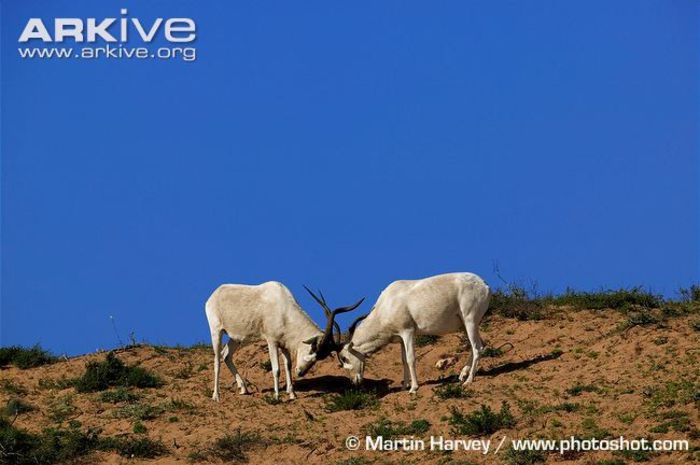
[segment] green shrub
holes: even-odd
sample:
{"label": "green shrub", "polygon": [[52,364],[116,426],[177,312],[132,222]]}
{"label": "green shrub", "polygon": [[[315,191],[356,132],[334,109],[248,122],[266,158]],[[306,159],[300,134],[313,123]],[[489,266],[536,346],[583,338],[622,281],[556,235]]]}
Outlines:
{"label": "green shrub", "polygon": [[660,308],[664,302],[663,298],[640,287],[636,287],[628,289],[604,290],[591,292],[579,291],[568,289],[561,295],[545,297],[545,300],[552,305],[565,306],[570,306],[580,309],[590,309],[594,310],[611,309],[622,310],[634,307],[641,307],[650,309],[655,308]]}
{"label": "green shrub", "polygon": [[487,347],[482,350],[481,356],[486,357],[497,358],[503,356],[504,352],[502,348]]}
{"label": "green shrub", "polygon": [[133,402],[137,401],[140,397],[138,394],[134,393],[123,387],[118,388],[113,390],[106,391],[101,394],[100,399],[104,402],[112,403],[114,404],[124,402]]}
{"label": "green shrub", "polygon": [[109,352],[103,362],[98,362],[94,361],[87,364],[85,373],[75,381],[75,387],[78,392],[92,392],[101,391],[113,386],[130,387],[149,388],[160,387],[163,383],[156,375],[152,374],[142,367],[132,366],[127,366],[115,356],[113,352]]}
{"label": "green shrub", "polygon": [[135,403],[133,404],[128,404],[114,412],[113,414],[115,418],[130,418],[136,420],[151,420],[156,418],[166,411],[163,407],[142,403]]}
{"label": "green shrub", "polygon": [[0,418],[0,463],[18,465],[45,465],[70,461],[88,454],[97,447],[98,443],[97,433],[91,430],[83,432],[75,428],[65,429],[48,429],[40,434],[32,434],[12,426],[7,420]]}
{"label": "green shrub", "polygon": [[536,450],[517,450],[510,448],[505,452],[504,459],[504,463],[507,465],[533,465],[546,462],[546,456],[545,452]]}
{"label": "green shrub", "polygon": [[143,434],[147,433],[147,429],[145,425],[140,421],[136,421],[133,425],[133,427],[132,431],[136,434]]}
{"label": "green shrub", "polygon": [[601,392],[601,389],[595,385],[589,384],[584,385],[584,384],[577,383],[570,388],[566,389],[566,393],[572,396],[578,396],[584,392],[599,393]]}
{"label": "green shrub", "polygon": [[62,422],[70,418],[74,414],[77,409],[73,404],[73,395],[62,395],[62,396],[52,399],[48,407],[47,412],[48,417],[55,422]]}
{"label": "green shrub", "polygon": [[58,463],[73,462],[80,458],[85,456],[96,450],[105,450],[114,451],[125,457],[132,457],[153,458],[164,454],[167,450],[162,443],[145,438],[123,437],[112,437],[100,438],[98,431],[90,429],[83,431],[76,427],[64,429],[50,428],[39,434],[28,433],[15,427],[4,418],[0,417],[0,464],[15,465],[48,465]]}
{"label": "green shrub", "polygon": [[681,296],[681,302],[687,302],[685,303],[696,302],[700,302],[700,285],[693,284],[688,288],[681,288],[679,292]]}
{"label": "green shrub", "polygon": [[275,398],[274,396],[270,395],[265,395],[264,394],[263,399],[267,404],[272,405],[277,405],[283,402],[280,398]]}
{"label": "green shrub", "polygon": [[327,400],[326,407],[327,411],[334,412],[348,410],[357,410],[374,407],[378,404],[378,400],[376,394],[357,390],[348,390],[343,393],[333,395]]}
{"label": "green shrub", "polygon": [[43,349],[38,344],[30,348],[25,348],[18,346],[4,347],[0,348],[0,366],[4,366],[12,364],[21,369],[28,369],[56,362],[58,358],[49,352]]}
{"label": "green shrub", "polygon": [[211,447],[199,455],[198,459],[202,460],[214,457],[226,462],[247,461],[246,451],[263,441],[257,433],[249,432],[242,432],[239,428],[235,434],[228,434],[216,440]]}
{"label": "green shrub", "polygon": [[421,419],[412,421],[409,425],[402,422],[393,422],[387,419],[381,419],[374,423],[366,425],[364,428],[368,435],[376,437],[381,436],[384,438],[390,438],[396,436],[404,436],[424,434],[429,430],[430,424],[427,420]]}
{"label": "green shrub", "polygon": [[23,395],[27,394],[27,390],[21,385],[16,383],[9,379],[7,379],[2,381],[2,390],[10,394],[17,395]]}
{"label": "green shrub", "polygon": [[524,288],[514,285],[509,285],[505,290],[499,289],[493,292],[490,300],[489,311],[502,316],[510,318],[514,318],[522,321],[531,320],[540,320],[544,317],[543,312],[543,303]]}
{"label": "green shrub", "polygon": [[440,385],[433,389],[433,393],[440,399],[449,399],[466,398],[472,395],[471,391],[463,387],[461,381],[456,383],[448,383]]}
{"label": "green shrub", "polygon": [[110,437],[102,439],[99,444],[100,450],[106,450],[113,451],[124,457],[130,458],[134,457],[139,458],[155,458],[163,455],[167,453],[167,449],[162,442],[153,440],[146,437],[121,436],[119,437]]}
{"label": "green shrub", "polygon": [[14,416],[23,413],[29,412],[35,409],[29,404],[18,398],[12,398],[8,400],[6,405],[3,410],[3,413],[8,416]]}
{"label": "green shrub", "polygon": [[656,324],[660,322],[660,318],[648,311],[631,312],[628,317],[626,321],[621,324],[621,329],[628,329],[637,326],[644,326]]}
{"label": "green shrub", "polygon": [[482,404],[480,409],[465,415],[454,407],[450,408],[451,416],[448,420],[454,434],[467,435],[489,435],[501,429],[513,427],[516,423],[509,406],[507,402],[503,402],[499,412],[495,412],[489,407]]}

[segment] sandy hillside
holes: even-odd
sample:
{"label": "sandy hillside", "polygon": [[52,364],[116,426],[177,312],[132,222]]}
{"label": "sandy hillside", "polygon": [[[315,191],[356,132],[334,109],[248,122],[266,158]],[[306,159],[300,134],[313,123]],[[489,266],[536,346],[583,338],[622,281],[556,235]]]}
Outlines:
{"label": "sandy hillside", "polygon": [[[85,463],[151,463],[155,464],[223,462],[210,453],[215,440],[228,433],[258,433],[242,450],[250,464],[389,464],[537,463],[542,457],[548,463],[595,464],[607,459],[629,464],[640,458],[652,463],[691,463],[700,461],[699,451],[632,456],[595,451],[561,456],[555,453],[530,458],[507,455],[508,443],[497,453],[416,451],[408,452],[353,452],[345,449],[346,436],[362,434],[382,419],[409,424],[416,420],[428,421],[428,429],[415,437],[463,438],[449,423],[455,408],[466,414],[485,404],[497,412],[507,400],[515,425],[493,433],[494,442],[515,438],[623,435],[627,437],[690,439],[691,449],[700,447],[698,436],[700,400],[700,333],[691,326],[698,317],[680,317],[667,320],[664,324],[620,329],[626,317],[615,311],[559,311],[540,321],[521,321],[493,316],[481,329],[488,346],[513,345],[504,355],[483,358],[478,375],[466,398],[440,399],[435,390],[448,383],[470,355],[458,335],[443,337],[418,349],[420,390],[415,397],[400,389],[401,365],[398,345],[389,346],[371,359],[366,374],[368,388],[377,392],[378,405],[354,411],[327,411],[331,397],[349,386],[344,373],[333,358],[321,362],[296,385],[298,400],[269,403],[272,384],[271,374],[266,370],[267,347],[259,342],[242,349],[234,355],[240,372],[253,384],[252,395],[237,395],[231,374],[223,368],[221,404],[211,402],[212,356],[207,348],[181,349],[142,346],[116,352],[121,361],[150,369],[166,381],[162,388],[132,390],[142,397],[130,402],[104,403],[100,393],[80,394],[53,381],[81,375],[88,360],[103,360],[106,354],[92,354],[29,370],[10,367],[0,371],[0,402],[18,396],[36,409],[17,416],[14,425],[33,432],[78,421],[82,428],[99,427],[104,435],[132,434],[137,421],[146,429],[139,434],[161,440],[168,453],[156,459],[127,459],[114,453],[96,452],[86,458]],[[440,370],[434,366],[440,358],[457,356],[459,365]]]}

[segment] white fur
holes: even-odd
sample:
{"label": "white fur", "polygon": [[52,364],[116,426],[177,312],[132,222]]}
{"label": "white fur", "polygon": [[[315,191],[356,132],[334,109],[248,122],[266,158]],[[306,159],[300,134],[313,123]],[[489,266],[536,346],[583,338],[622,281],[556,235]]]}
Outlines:
{"label": "white fur", "polygon": [[[221,357],[235,378],[241,395],[248,391],[243,380],[232,361],[232,353],[242,342],[261,338],[267,341],[269,351],[274,383],[275,398],[279,398],[279,372],[278,349],[281,351],[285,369],[286,389],[290,398],[295,398],[291,373],[291,352],[296,352],[296,376],[301,376],[316,362],[316,355],[313,351],[311,341],[315,338],[320,339],[323,333],[310,317],[305,313],[285,286],[278,282],[268,282],[258,285],[225,284],[216,289],[207,301],[205,308],[210,328],[214,355],[214,388],[212,399],[219,402],[219,373]],[[221,350],[222,335],[225,331],[229,338],[227,345]]]}
{"label": "white fur", "polygon": [[362,379],[366,357],[393,341],[401,342],[404,373],[403,382],[406,387],[410,379],[410,392],[415,393],[418,388],[415,363],[414,341],[416,335],[441,335],[466,330],[472,349],[472,360],[462,370],[459,377],[461,382],[469,373],[465,384],[473,380],[483,346],[479,331],[479,325],[488,307],[490,296],[489,286],[478,276],[471,273],[449,273],[418,280],[403,280],[393,282],[382,292],[373,309],[367,317],[356,329],[350,342],[343,347],[340,356],[343,366],[353,372],[353,382],[359,383]]}

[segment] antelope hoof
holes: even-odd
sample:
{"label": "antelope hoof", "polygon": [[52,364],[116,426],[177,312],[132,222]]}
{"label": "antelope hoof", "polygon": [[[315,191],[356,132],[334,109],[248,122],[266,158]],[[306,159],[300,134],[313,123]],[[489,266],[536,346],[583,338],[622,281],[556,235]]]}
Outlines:
{"label": "antelope hoof", "polygon": [[238,391],[240,395],[244,395],[248,394],[248,392],[246,388],[244,387],[239,387],[239,391]]}
{"label": "antelope hoof", "polygon": [[218,402],[220,402],[220,397],[218,393],[214,393],[212,396],[212,400]]}
{"label": "antelope hoof", "polygon": [[295,400],[297,398],[295,393],[293,392],[289,392],[288,394],[289,400]]}
{"label": "antelope hoof", "polygon": [[411,387],[410,391],[409,389],[409,394],[413,394],[412,395],[417,393],[418,387]]}

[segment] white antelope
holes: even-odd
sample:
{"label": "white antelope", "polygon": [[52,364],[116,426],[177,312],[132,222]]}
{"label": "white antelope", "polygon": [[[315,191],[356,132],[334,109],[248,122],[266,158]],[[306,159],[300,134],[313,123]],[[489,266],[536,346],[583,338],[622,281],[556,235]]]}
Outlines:
{"label": "white antelope", "polygon": [[[320,300],[314,295],[315,299],[323,304],[327,319],[325,331],[321,330],[297,303],[292,294],[284,285],[278,282],[267,282],[259,285],[225,284],[216,289],[206,302],[205,309],[210,329],[214,354],[214,387],[212,399],[219,402],[219,371],[222,358],[235,378],[240,394],[247,394],[245,382],[238,372],[232,360],[233,351],[244,342],[262,338],[268,345],[274,383],[275,398],[279,399],[279,373],[278,348],[282,354],[285,372],[286,389],[290,399],[295,399],[291,374],[291,351],[296,353],[296,373],[300,378],[312,367],[315,362],[327,357],[331,352],[340,350],[340,341],[334,340],[333,331],[337,326],[334,320],[336,315],[353,310],[361,304],[364,299],[351,306],[343,307],[330,311],[325,304],[325,300]],[[222,352],[221,347],[223,332],[228,335],[229,339]]]}
{"label": "white antelope", "polygon": [[358,384],[362,381],[366,358],[389,343],[397,341],[401,343],[403,367],[403,386],[408,387],[410,378],[410,392],[415,393],[418,388],[415,362],[414,341],[416,335],[441,335],[466,329],[472,352],[471,362],[465,365],[459,376],[461,382],[468,375],[465,385],[473,380],[481,353],[484,345],[479,333],[479,325],[488,307],[490,296],[490,289],[480,277],[471,273],[449,273],[418,280],[402,280],[391,283],[381,294],[375,305],[368,315],[358,318],[350,327],[350,339],[338,355],[343,367],[351,371],[353,383]]}

